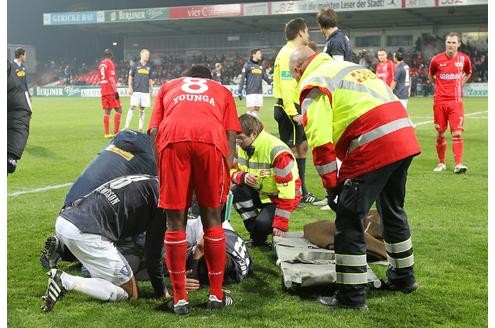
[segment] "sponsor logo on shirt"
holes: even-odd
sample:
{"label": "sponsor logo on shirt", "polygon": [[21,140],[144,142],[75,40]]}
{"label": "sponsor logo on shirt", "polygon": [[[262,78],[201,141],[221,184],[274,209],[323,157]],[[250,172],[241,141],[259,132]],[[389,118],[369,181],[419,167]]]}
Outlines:
{"label": "sponsor logo on shirt", "polygon": [[252,74],[262,74],[262,73],[261,69],[255,68],[254,67],[251,71]]}
{"label": "sponsor logo on shirt", "polygon": [[263,177],[270,176],[271,174],[271,170],[269,169],[264,169],[260,170],[260,176]]}
{"label": "sponsor logo on shirt", "polygon": [[290,71],[282,71],[281,74],[281,79],[284,80],[291,80],[293,79],[292,75]]}
{"label": "sponsor logo on shirt", "polygon": [[105,150],[113,152],[119,155],[128,161],[130,161],[134,156],[132,153],[125,151],[121,149],[114,145],[109,145]]}
{"label": "sponsor logo on shirt", "polygon": [[446,80],[455,80],[460,78],[460,76],[459,74],[455,74],[451,73],[452,74],[445,73],[441,73],[439,76],[439,78]]}
{"label": "sponsor logo on shirt", "polygon": [[147,75],[149,74],[149,70],[146,68],[141,68],[137,70],[137,73]]}
{"label": "sponsor logo on shirt", "polygon": [[365,69],[361,70],[358,70],[351,73],[351,75],[357,82],[361,83],[369,79],[376,79],[377,77],[374,73],[369,70]]}
{"label": "sponsor logo on shirt", "polygon": [[17,76],[19,77],[23,77],[26,76],[26,72],[21,70],[17,72]]}

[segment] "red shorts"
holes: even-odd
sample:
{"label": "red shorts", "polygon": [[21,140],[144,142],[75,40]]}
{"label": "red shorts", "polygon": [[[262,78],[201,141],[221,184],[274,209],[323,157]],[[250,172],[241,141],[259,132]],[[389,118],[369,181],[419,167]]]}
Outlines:
{"label": "red shorts", "polygon": [[102,95],[101,98],[102,108],[107,110],[116,109],[120,109],[121,107],[120,99],[116,99],[115,96],[115,94],[112,94],[108,95]]}
{"label": "red shorts", "polygon": [[448,124],[451,132],[456,131],[463,131],[464,129],[463,125],[464,121],[464,111],[462,102],[435,102],[433,107],[434,115],[434,121],[435,127],[438,132],[445,132]]}
{"label": "red shorts", "polygon": [[200,207],[211,208],[218,208],[226,202],[226,198],[230,187],[229,170],[227,162],[220,151],[212,144],[196,142],[178,142],[166,146],[158,155],[158,172],[160,184],[160,188],[159,207],[172,210],[182,210],[191,205],[192,193],[194,191]]}

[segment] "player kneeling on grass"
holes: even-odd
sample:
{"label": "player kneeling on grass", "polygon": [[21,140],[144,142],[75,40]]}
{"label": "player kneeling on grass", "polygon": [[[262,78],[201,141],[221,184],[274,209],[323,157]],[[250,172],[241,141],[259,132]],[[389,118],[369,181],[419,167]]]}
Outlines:
{"label": "player kneeling on grass", "polygon": [[237,136],[238,150],[237,168],[231,176],[232,181],[236,184],[232,188],[234,207],[242,218],[246,229],[249,231],[253,246],[265,245],[269,233],[275,236],[282,236],[284,231],[288,230],[290,215],[297,207],[302,197],[301,186],[301,181],[298,174],[298,168],[293,154],[288,146],[279,139],[266,132],[260,120],[248,114],[243,114],[239,118],[243,132]]}
{"label": "player kneeling on grass", "polygon": [[117,178],[102,185],[90,193],[63,207],[57,219],[55,228],[57,240],[61,241],[89,272],[91,279],[71,275],[55,268],[48,271],[48,286],[43,299],[42,311],[50,312],[56,303],[67,291],[74,290],[103,301],[134,300],[138,298],[138,291],[135,277],[131,268],[124,256],[117,250],[115,243],[120,240],[146,231],[145,246],[148,272],[156,297],[166,296],[166,288],[163,281],[162,251],[166,220],[162,210],[157,208],[158,194],[158,181],[156,177],[148,175],[130,175]]}

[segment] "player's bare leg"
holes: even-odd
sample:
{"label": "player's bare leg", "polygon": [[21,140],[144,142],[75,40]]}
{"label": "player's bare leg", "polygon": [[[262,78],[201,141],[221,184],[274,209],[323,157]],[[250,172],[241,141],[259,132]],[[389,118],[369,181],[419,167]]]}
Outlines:
{"label": "player's bare leg", "polygon": [[166,210],[167,218],[167,230],[165,234],[165,241],[166,263],[169,272],[174,294],[174,298],[169,307],[176,314],[189,314],[189,307],[186,289],[186,255],[187,251],[186,232],[186,221],[185,210]]}

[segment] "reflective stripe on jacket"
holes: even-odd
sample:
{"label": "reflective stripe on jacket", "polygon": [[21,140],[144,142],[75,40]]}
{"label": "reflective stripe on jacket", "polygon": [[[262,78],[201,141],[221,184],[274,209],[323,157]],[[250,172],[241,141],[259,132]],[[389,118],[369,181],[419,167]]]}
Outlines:
{"label": "reflective stripe on jacket", "polygon": [[[321,53],[311,58],[298,86],[301,109],[304,119],[305,132],[308,139],[308,143],[313,149],[313,160],[326,188],[333,188],[341,181],[367,173],[407,157],[421,153],[419,145],[407,112],[390,88],[371,71],[353,63],[333,61],[327,54]],[[337,176],[336,158],[343,162]]]}

